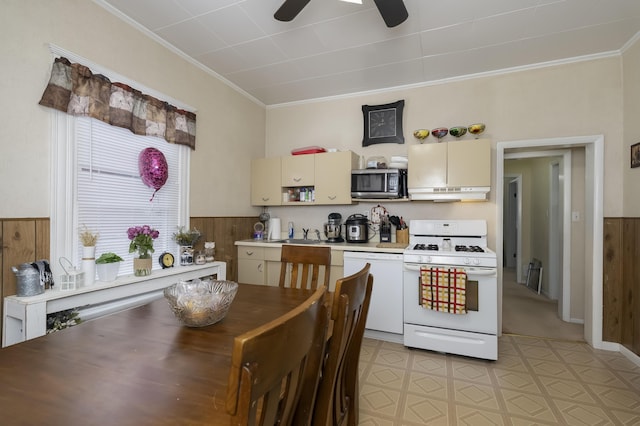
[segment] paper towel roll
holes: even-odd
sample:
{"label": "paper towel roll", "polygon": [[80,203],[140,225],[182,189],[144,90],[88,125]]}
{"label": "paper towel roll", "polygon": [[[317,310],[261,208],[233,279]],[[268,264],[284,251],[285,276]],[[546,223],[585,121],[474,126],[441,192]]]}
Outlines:
{"label": "paper towel roll", "polygon": [[268,235],[268,239],[271,240],[276,240],[281,239],[281,222],[279,218],[270,218],[268,224],[269,224]]}

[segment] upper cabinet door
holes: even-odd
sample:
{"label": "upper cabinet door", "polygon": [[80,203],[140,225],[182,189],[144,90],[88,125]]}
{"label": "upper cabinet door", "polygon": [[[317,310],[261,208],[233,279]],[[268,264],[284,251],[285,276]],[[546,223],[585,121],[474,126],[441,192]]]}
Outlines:
{"label": "upper cabinet door", "polygon": [[489,139],[478,139],[476,140],[453,141],[448,143],[448,187],[490,187],[491,183],[491,144]]}
{"label": "upper cabinet door", "polygon": [[252,160],[251,165],[251,204],[255,206],[273,206],[280,205],[282,200],[281,189],[281,161],[279,157],[274,158],[264,158]]}
{"label": "upper cabinet door", "polygon": [[290,187],[313,186],[315,181],[315,177],[314,154],[309,154],[305,155],[299,155],[282,157],[281,186],[284,187]]}
{"label": "upper cabinet door", "polygon": [[408,189],[427,188],[445,188],[447,185],[447,143],[426,143],[428,144],[412,145],[408,146]]}
{"label": "upper cabinet door", "polygon": [[349,150],[342,152],[335,152],[315,154],[315,204],[351,204],[351,170],[357,168],[358,156]]}

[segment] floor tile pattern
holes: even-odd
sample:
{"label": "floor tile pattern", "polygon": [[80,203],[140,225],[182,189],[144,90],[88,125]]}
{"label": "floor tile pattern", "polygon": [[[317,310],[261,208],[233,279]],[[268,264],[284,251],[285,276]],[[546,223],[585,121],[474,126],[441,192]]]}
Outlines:
{"label": "floor tile pattern", "polygon": [[360,425],[376,426],[469,425],[640,425],[640,367],[619,353],[593,349],[585,343],[514,335],[503,335],[499,340],[499,361],[489,361],[415,349],[407,349],[403,345],[370,339],[364,339],[360,361]]}

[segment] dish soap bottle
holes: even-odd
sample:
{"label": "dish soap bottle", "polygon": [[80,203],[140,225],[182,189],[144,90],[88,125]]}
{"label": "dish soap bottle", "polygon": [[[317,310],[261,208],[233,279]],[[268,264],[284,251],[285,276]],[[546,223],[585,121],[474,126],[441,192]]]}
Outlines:
{"label": "dish soap bottle", "polygon": [[289,239],[293,239],[294,237],[294,223],[292,222],[288,222],[288,237]]}

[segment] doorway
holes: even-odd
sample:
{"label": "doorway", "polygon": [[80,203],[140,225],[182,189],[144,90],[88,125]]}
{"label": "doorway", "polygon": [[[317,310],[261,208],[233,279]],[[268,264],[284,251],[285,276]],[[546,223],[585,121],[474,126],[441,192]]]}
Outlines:
{"label": "doorway", "polygon": [[[504,324],[502,332],[583,341],[582,320],[563,316],[563,305],[562,296],[565,286],[570,296],[571,281],[571,256],[564,256],[564,252],[571,254],[572,239],[570,226],[565,230],[564,217],[569,218],[571,213],[571,178],[572,150],[563,149],[512,153],[505,154],[504,205],[503,232],[504,236],[503,307]],[[536,269],[538,273],[529,277],[529,264],[535,259],[540,260],[542,268]],[[572,303],[584,305],[583,292],[578,291]],[[571,301],[569,295],[565,300],[570,307]],[[525,227],[524,238],[521,231]],[[523,180],[526,184],[523,192]]]}
{"label": "doorway", "polygon": [[[496,147],[497,155],[497,182],[503,182],[504,176],[504,163],[505,155],[526,152],[538,152],[546,150],[580,147],[584,147],[585,151],[585,241],[586,253],[584,261],[585,269],[584,339],[595,348],[605,348],[602,339],[602,313],[599,308],[602,303],[602,254],[603,242],[602,238],[603,216],[603,149],[604,141],[602,135],[589,136],[498,142]],[[502,298],[503,282],[503,231],[502,226],[497,226],[496,233],[496,249],[498,253],[499,289],[499,329],[502,329],[502,316],[503,302]],[[496,185],[497,223],[502,225],[504,216],[503,185]],[[563,251],[563,257],[568,258],[567,253]],[[565,217],[562,222],[567,225]],[[570,268],[562,268],[566,271]]]}

